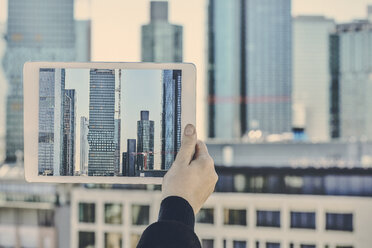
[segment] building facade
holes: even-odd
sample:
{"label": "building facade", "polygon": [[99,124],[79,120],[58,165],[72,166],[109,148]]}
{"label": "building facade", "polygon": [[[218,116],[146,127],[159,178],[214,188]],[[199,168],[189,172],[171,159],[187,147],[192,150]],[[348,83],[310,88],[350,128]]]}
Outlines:
{"label": "building facade", "polygon": [[86,175],[88,174],[88,163],[89,145],[88,138],[89,126],[89,122],[87,118],[83,116],[81,116],[80,121],[80,173]]}
{"label": "building facade", "polygon": [[60,175],[73,176],[75,169],[75,139],[76,135],[75,131],[76,127],[76,119],[75,115],[76,111],[76,95],[74,89],[64,89],[63,106],[63,139],[62,164],[61,168]]}
{"label": "building facade", "polygon": [[337,46],[338,50],[333,47],[333,57],[330,59],[337,59],[340,61],[329,61],[335,66],[339,66],[339,68],[333,68],[332,73],[333,94],[334,98],[338,99],[338,113],[334,111],[334,115],[339,118],[339,138],[372,139],[372,114],[370,108],[372,100],[369,96],[372,92],[371,77],[372,62],[369,58],[371,57],[372,53],[370,42],[372,35],[372,24],[365,20],[349,23],[337,25],[336,31],[332,36],[333,41],[331,45]]}
{"label": "building facade", "polygon": [[150,18],[150,23],[142,26],[141,34],[142,40],[142,62],[182,62],[183,50],[183,28],[179,25],[170,24],[168,21],[168,2],[162,1],[151,1]]}
{"label": "building facade", "polygon": [[168,170],[172,165],[181,144],[181,80],[181,70],[165,70],[162,72],[163,88],[163,96],[162,129],[162,159],[161,170]]}
{"label": "building facade", "polygon": [[[335,27],[334,21],[321,16],[299,16],[293,19],[293,90],[292,94],[293,98],[293,106],[302,107],[300,111],[304,112],[296,115],[296,111],[293,112],[293,127],[299,128],[303,128],[307,137],[311,140],[322,141],[326,141],[330,139],[330,108],[331,106],[329,81],[330,83],[330,70],[329,55],[330,51],[329,40],[329,35]],[[304,126],[299,126],[295,124],[297,118],[301,118],[305,118]]]}
{"label": "building facade", "polygon": [[139,170],[154,170],[154,131],[155,133],[154,121],[149,119],[149,111],[141,111],[141,119],[137,123],[137,165]]}
{"label": "building facade", "polygon": [[210,0],[208,8],[208,115],[209,122],[208,127],[208,134],[209,138],[228,139],[239,139],[251,130],[259,130],[265,135],[291,132],[291,109],[292,61],[291,0],[271,1],[247,0],[235,1]]}
{"label": "building facade", "polygon": [[52,0],[46,2],[42,0],[35,0],[29,1],[15,0],[8,3],[8,12],[7,33],[5,37],[7,42],[6,52],[3,61],[4,68],[9,87],[8,88],[6,115],[6,161],[15,161],[17,151],[23,153],[23,84],[22,80],[23,64],[27,61],[33,60],[56,61],[73,61],[75,57],[75,38],[73,12],[74,14],[73,0]]}
{"label": "building facade", "polygon": [[64,162],[62,148],[65,145],[64,140],[64,130],[63,126],[64,122],[64,105],[63,101],[65,94],[65,70],[56,68],[41,68],[39,74],[39,118],[38,163],[38,175],[60,175]]}
{"label": "building facade", "polygon": [[93,176],[113,176],[115,169],[115,157],[116,143],[114,138],[115,136],[115,121],[114,117],[115,111],[115,70],[107,69],[91,69],[90,74],[89,110],[89,122],[88,141],[89,145],[88,166],[88,175]]}

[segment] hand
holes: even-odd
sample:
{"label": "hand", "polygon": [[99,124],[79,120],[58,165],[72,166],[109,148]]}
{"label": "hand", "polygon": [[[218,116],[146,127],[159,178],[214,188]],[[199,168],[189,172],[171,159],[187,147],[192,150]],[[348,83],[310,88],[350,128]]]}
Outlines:
{"label": "hand", "polygon": [[169,196],[178,196],[183,198],[189,202],[193,209],[196,215],[202,206],[214,190],[218,177],[214,167],[214,161],[208,153],[206,145],[201,141],[197,139],[196,131],[194,125],[188,124],[184,131],[181,147],[172,166],[163,178],[162,191],[163,199]]}

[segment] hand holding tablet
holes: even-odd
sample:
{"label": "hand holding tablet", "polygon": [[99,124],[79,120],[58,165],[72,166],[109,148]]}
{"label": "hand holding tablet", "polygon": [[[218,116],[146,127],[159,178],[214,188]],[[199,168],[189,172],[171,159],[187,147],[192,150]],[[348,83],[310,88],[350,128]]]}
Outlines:
{"label": "hand holding tablet", "polygon": [[25,174],[28,181],[35,182],[96,183],[161,183],[161,178],[172,165],[180,148],[182,131],[187,123],[195,124],[195,67],[191,64],[125,63],[63,63],[31,62],[24,65]]}

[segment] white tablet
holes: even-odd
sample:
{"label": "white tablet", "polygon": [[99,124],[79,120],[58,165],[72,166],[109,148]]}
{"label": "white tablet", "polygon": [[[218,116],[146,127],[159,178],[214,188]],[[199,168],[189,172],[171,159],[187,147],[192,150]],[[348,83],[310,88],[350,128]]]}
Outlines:
{"label": "white tablet", "polygon": [[30,182],[121,184],[160,184],[164,175],[171,166],[179,150],[184,127],[189,123],[195,125],[196,113],[196,70],[194,64],[180,63],[110,63],[105,62],[83,63],[39,62],[29,62],[24,65],[24,159],[26,180]]}

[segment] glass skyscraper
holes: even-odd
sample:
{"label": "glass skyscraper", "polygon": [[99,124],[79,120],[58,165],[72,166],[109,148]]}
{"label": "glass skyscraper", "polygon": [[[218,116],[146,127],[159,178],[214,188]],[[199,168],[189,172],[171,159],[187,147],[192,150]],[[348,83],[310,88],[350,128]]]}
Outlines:
{"label": "glass skyscraper", "polygon": [[183,50],[182,45],[182,38],[183,30],[182,26],[171,24],[168,21],[168,2],[162,1],[151,1],[150,17],[150,23],[142,26],[142,62],[182,62],[182,54]]}
{"label": "glass skyscraper", "polygon": [[210,0],[208,10],[208,99],[209,103],[208,114],[208,136],[212,138],[227,139],[235,139],[241,137],[251,130],[261,130],[264,135],[283,133],[291,131],[291,72],[292,68],[291,61],[292,38],[291,25],[291,0],[242,0],[236,1]]}
{"label": "glass skyscraper", "polygon": [[81,116],[80,121],[80,170],[81,174],[87,175],[88,171],[88,160],[89,146],[88,139],[89,123],[87,118],[83,116]]}
{"label": "glass skyscraper", "polygon": [[89,128],[88,135],[89,149],[88,176],[113,176],[115,169],[115,157],[116,143],[114,138],[115,136],[115,121],[114,117],[115,111],[115,70],[107,69],[90,69],[90,82],[89,105]]}
{"label": "glass skyscraper", "polygon": [[22,0],[13,0],[8,2],[8,12],[7,33],[5,37],[7,42],[7,46],[3,62],[6,76],[9,84],[6,105],[6,161],[13,161],[17,158],[15,155],[17,151],[23,152],[23,86],[22,82],[23,64],[27,61],[31,60],[62,61],[72,61],[75,57],[74,8],[74,4],[73,0],[30,0],[26,1]]}
{"label": "glass skyscraper", "polygon": [[168,170],[171,166],[181,145],[181,70],[165,70],[162,72],[163,88],[163,98],[162,129],[162,160],[161,169]]}
{"label": "glass skyscraper", "polygon": [[65,75],[65,69],[45,69],[40,69],[39,78],[39,124],[38,147],[38,175],[60,175],[61,169],[63,162],[62,146],[64,145],[63,139],[64,131],[63,125],[64,115],[64,105],[62,99],[64,99]]}
{"label": "glass skyscraper", "polygon": [[75,165],[75,139],[76,119],[75,115],[76,109],[76,95],[74,89],[64,89],[63,108],[63,145],[62,160],[62,164],[60,173],[61,175],[72,176],[74,175]]}
{"label": "glass skyscraper", "polygon": [[139,170],[154,170],[154,121],[149,120],[149,111],[141,111],[141,119],[137,123],[137,165]]}

